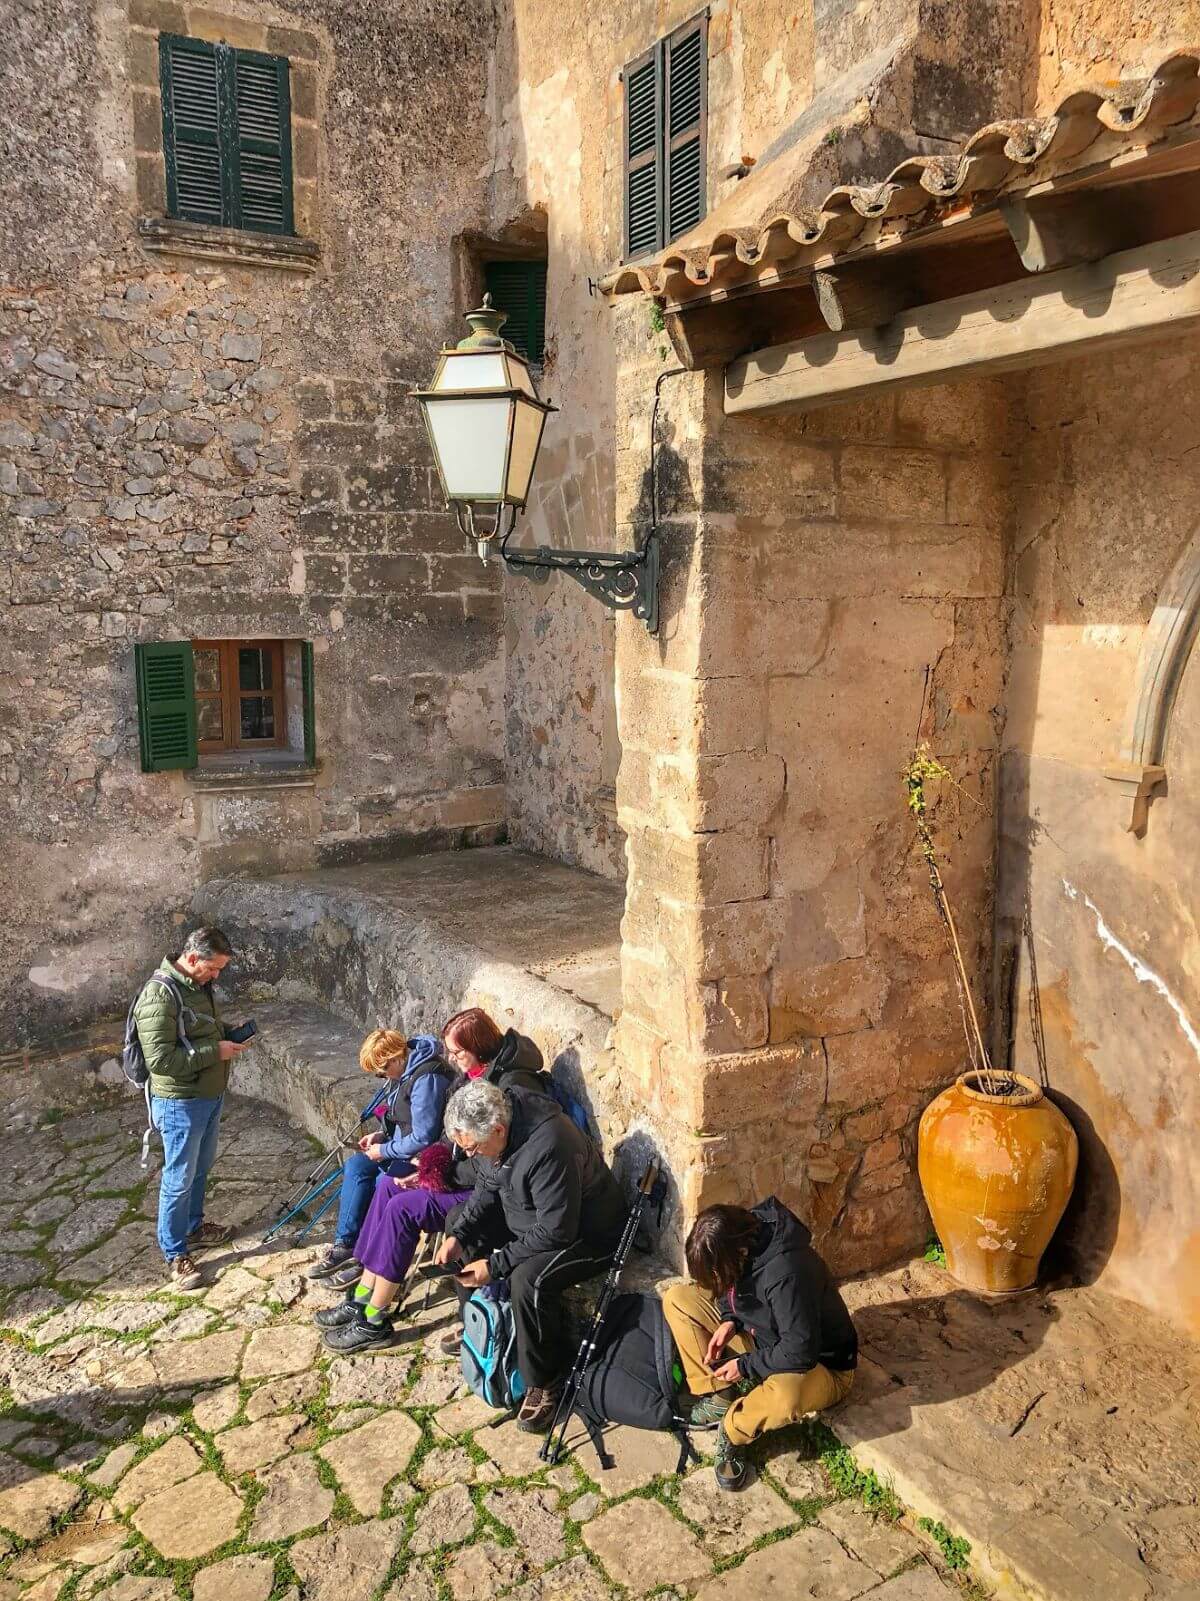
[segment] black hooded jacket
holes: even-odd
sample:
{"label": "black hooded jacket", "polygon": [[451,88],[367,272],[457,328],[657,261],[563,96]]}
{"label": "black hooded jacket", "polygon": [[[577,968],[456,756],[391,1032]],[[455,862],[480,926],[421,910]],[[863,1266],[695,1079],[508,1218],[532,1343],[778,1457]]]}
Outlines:
{"label": "black hooded jacket", "polygon": [[487,1064],[481,1077],[487,1082],[504,1089],[523,1088],[543,1095],[547,1093],[543,1072],[544,1062],[540,1051],[533,1041],[510,1028],[506,1032],[494,1055]]}
{"label": "black hooded jacket", "polygon": [[491,1254],[488,1267],[494,1280],[508,1277],[521,1262],[541,1253],[564,1249],[581,1240],[604,1252],[615,1248],[623,1228],[627,1209],[622,1193],[596,1146],[547,1096],[505,1086],[514,1107],[508,1141],[498,1161],[476,1156],[477,1179],[474,1191],[452,1225],[466,1256],[502,1222],[514,1239]]}
{"label": "black hooded jacket", "polygon": [[820,1363],[834,1372],[852,1369],[857,1366],[858,1340],[851,1317],[823,1260],[811,1246],[811,1231],[773,1196],[751,1209],[761,1224],[742,1272],[732,1291],[719,1302],[720,1309],[754,1338],[754,1349],[737,1360],[742,1376],[759,1382],[774,1373],[807,1372]]}

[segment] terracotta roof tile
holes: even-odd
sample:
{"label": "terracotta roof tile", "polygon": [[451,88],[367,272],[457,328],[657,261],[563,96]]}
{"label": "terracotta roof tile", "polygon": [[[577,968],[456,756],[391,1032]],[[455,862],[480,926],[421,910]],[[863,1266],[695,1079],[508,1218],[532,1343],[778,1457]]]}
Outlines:
{"label": "terracotta roof tile", "polygon": [[[704,222],[654,260],[619,266],[600,285],[609,294],[644,292],[684,301],[701,285],[707,290],[745,275],[745,268],[782,264],[801,266],[806,258],[829,257],[854,245],[881,242],[937,215],[953,203],[962,206],[1069,172],[1086,151],[1091,161],[1111,160],[1162,139],[1186,125],[1200,128],[1200,49],[1172,53],[1149,76],[1098,89],[1077,90],[1064,98],[1051,116],[993,122],[970,136],[957,156],[913,156],[899,163],[881,183],[837,185],[817,209],[780,210],[761,219],[731,220],[739,199],[736,191],[708,220],[709,235]],[[752,178],[769,179],[765,163]]]}

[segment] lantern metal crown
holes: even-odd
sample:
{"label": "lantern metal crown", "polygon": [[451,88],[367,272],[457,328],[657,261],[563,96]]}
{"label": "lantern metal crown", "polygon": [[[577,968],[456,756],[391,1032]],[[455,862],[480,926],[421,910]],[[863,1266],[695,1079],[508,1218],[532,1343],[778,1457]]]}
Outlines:
{"label": "lantern metal crown", "polygon": [[518,514],[525,509],[547,415],[559,409],[540,398],[528,363],[499,332],[507,319],[486,294],[482,306],[466,315],[472,333],[455,345],[443,346],[431,385],[415,394],[423,413],[446,504],[453,509],[460,529],[485,562],[495,548],[509,570],[541,583],[554,571],[565,572],[613,609],[629,610],[657,632],[658,544],[653,531],[639,550],[615,553],[539,546],[531,550],[508,550]]}

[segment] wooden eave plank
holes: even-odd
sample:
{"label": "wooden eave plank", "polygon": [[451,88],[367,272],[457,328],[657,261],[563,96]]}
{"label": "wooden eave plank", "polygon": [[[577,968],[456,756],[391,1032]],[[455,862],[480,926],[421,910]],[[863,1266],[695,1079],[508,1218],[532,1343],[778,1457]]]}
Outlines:
{"label": "wooden eave plank", "polygon": [[1200,230],[1112,255],[1092,264],[1046,273],[1007,285],[915,308],[881,328],[858,334],[819,336],[767,348],[730,365],[725,374],[725,412],[736,414],[802,409],[887,389],[1020,369],[1088,353],[1100,347],[1128,344],[1200,324]]}

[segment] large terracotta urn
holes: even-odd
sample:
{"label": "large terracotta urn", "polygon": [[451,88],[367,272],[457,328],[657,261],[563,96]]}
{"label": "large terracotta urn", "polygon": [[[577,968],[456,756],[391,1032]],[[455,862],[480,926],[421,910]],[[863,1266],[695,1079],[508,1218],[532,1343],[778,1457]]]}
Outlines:
{"label": "large terracotta urn", "polygon": [[951,1275],[966,1288],[986,1294],[1006,1294],[1029,1288],[1036,1281],[1040,1260],[1062,1216],[1075,1182],[1078,1141],[1069,1121],[1032,1080],[1014,1073],[968,1072],[928,1105],[919,1125],[918,1162],[920,1181]]}

